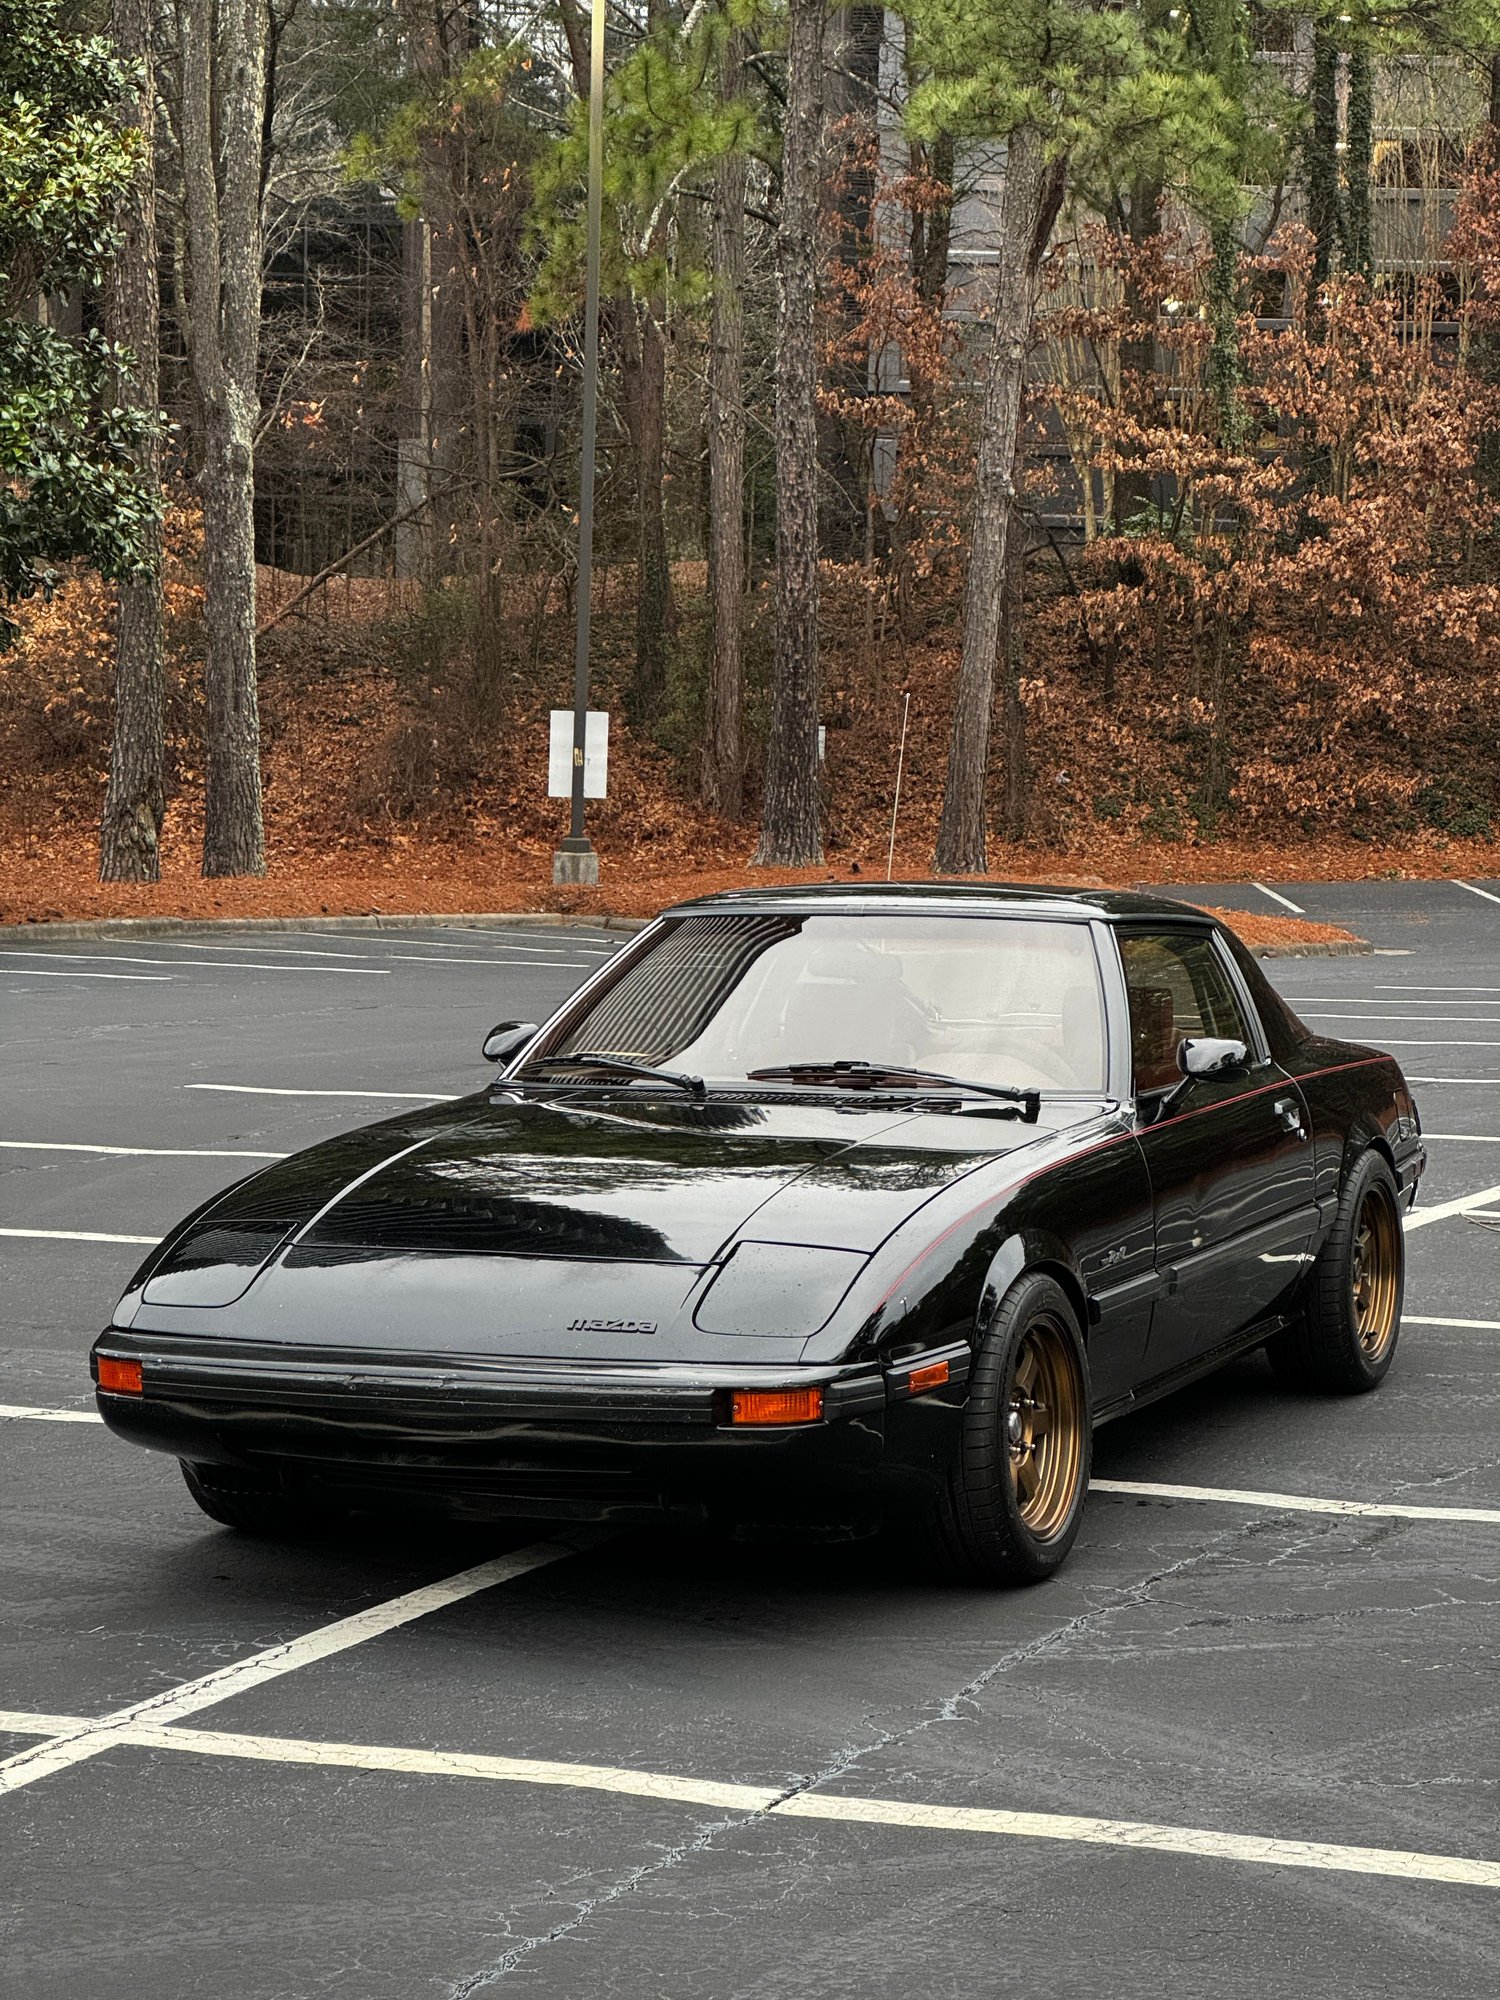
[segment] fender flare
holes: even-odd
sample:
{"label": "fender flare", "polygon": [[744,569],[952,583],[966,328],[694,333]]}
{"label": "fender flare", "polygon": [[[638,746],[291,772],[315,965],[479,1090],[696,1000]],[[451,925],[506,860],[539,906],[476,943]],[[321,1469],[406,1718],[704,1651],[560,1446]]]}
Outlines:
{"label": "fender flare", "polygon": [[993,1255],[980,1292],[973,1333],[976,1346],[1003,1297],[1020,1276],[1036,1269],[1055,1280],[1067,1296],[1075,1314],[1082,1339],[1088,1345],[1089,1321],[1087,1293],[1081,1275],[1060,1238],[1045,1230],[1024,1226],[1009,1233]]}

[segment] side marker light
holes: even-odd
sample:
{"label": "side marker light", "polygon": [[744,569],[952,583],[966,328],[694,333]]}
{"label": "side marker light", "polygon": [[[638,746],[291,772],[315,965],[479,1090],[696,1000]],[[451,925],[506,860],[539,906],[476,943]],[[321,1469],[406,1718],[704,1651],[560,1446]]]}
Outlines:
{"label": "side marker light", "polygon": [[101,1390],[113,1393],[139,1395],[143,1392],[142,1363],[138,1360],[100,1356],[98,1362],[98,1386]]}
{"label": "side marker light", "polygon": [[915,1395],[945,1385],[949,1379],[950,1367],[948,1361],[938,1361],[912,1370],[908,1377],[908,1389],[910,1394]]}
{"label": "side marker light", "polygon": [[783,1425],[819,1422],[823,1416],[824,1390],[820,1387],[767,1391],[732,1391],[730,1398],[730,1420],[733,1425]]}

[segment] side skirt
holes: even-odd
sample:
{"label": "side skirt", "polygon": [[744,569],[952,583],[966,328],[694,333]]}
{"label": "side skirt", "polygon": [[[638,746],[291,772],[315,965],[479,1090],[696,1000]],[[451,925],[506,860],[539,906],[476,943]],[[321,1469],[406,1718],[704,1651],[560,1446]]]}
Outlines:
{"label": "side skirt", "polygon": [[1143,1382],[1127,1395],[1095,1408],[1093,1418],[1095,1428],[1140,1409],[1211,1373],[1232,1359],[1257,1348],[1293,1322],[1285,1315],[1278,1313],[1241,1330],[1217,1346]]}

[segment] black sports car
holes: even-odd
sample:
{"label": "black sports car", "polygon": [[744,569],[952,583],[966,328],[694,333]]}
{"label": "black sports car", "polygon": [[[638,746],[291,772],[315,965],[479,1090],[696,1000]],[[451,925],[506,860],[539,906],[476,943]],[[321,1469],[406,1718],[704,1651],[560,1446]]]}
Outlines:
{"label": "black sports car", "polygon": [[329,1514],[426,1508],[457,1517],[810,1524],[828,1533],[913,1526],[956,1574],[995,1582],[1046,1576],[1073,1542],[1088,1484],[1092,1429],[1261,1344],[1286,1379],[1343,1393],[1374,1389],[1392,1362],[1403,1300],[1402,1218],[1425,1162],[1416,1108],[1390,1056],[1313,1034],[1286,1008],[1236,937],[1200,911],[1154,896],[996,885],[736,891],[670,909],[541,1025],[504,1022],[485,1042],[499,1076],[471,1097],[358,1129],[253,1174],[193,1213],[145,1260],[92,1353],[102,1415],[120,1435],[180,1458],[193,1497],[219,1522],[280,1533]]}

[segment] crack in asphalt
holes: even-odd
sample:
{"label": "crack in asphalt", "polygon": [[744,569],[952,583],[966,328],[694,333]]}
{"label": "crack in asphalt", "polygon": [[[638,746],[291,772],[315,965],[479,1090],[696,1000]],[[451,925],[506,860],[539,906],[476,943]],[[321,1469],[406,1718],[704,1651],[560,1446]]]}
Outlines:
{"label": "crack in asphalt", "polygon": [[863,1760],[939,1725],[962,1720],[964,1708],[998,1679],[1041,1656],[1066,1649],[1082,1633],[1118,1613],[1147,1603],[1160,1586],[1275,1525],[1258,1517],[1236,1523],[1190,1555],[1153,1572],[1034,1639],[1009,1650],[937,1704],[933,1712],[896,1729],[882,1729],[862,1744],[848,1743],[820,1769],[789,1784],[763,1807],[700,1825],[692,1838],[664,1848],[656,1859],[633,1866],[613,1884],[574,1906],[574,1915],[545,1932],[519,1940],[496,1959],[447,1988],[444,2000],[467,2000],[516,1971],[533,1953],[577,1934],[595,1914],[634,1893],[645,1882],[676,1869],[713,1846],[718,1837],[759,1823],[788,1802],[847,1776]]}
{"label": "crack in asphalt", "polygon": [[609,1887],[575,1906],[573,1917],[546,1932],[522,1939],[490,1964],[449,1987],[444,2000],[466,2000],[517,1969],[532,1953],[575,1934],[596,1913],[635,1891],[643,1881],[677,1867],[693,1855],[707,1848],[720,1833],[752,1822],[761,1815],[756,1812],[701,1825],[692,1839],[665,1849],[657,1860],[637,1865]]}

